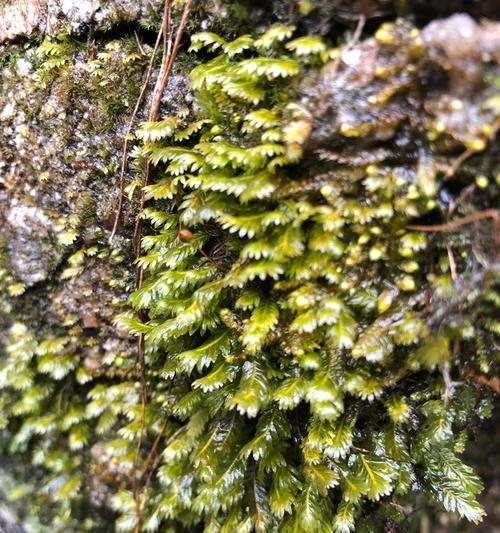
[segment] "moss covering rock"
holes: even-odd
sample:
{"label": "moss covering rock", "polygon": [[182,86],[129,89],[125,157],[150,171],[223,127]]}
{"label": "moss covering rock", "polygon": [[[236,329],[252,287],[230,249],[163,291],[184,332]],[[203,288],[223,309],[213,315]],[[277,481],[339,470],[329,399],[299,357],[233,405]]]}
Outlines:
{"label": "moss covering rock", "polygon": [[[27,26],[1,38],[36,32],[31,42],[2,45],[0,132],[0,329],[0,447],[10,479],[0,497],[29,504],[19,516],[29,531],[159,530],[164,531],[408,531],[423,519],[416,508],[422,500],[476,523],[484,517],[478,498],[482,484],[462,456],[468,440],[490,415],[498,363],[498,231],[499,157],[495,138],[499,125],[500,28],[494,21],[476,21],[464,13],[427,23],[433,9],[426,4],[416,16],[405,3],[373,2],[347,7],[337,2],[251,2],[195,4],[188,25],[188,33],[164,94],[160,120],[138,126],[125,182],[127,196],[116,233],[110,240],[119,192],[123,139],[141,87],[161,14],[158,2],[54,2],[37,19],[26,2]],[[135,291],[133,235],[145,161],[151,165],[139,266],[146,279]],[[361,14],[367,19],[362,40],[352,40],[352,27]],[[134,334],[145,341],[145,366],[138,364]],[[77,37],[67,32],[99,31],[126,22],[112,33]],[[137,118],[145,118],[149,95]]]}

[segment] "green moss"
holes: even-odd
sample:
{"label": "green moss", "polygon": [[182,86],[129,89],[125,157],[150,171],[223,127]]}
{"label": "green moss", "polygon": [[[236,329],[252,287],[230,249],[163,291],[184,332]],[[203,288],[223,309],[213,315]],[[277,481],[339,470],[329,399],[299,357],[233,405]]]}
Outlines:
{"label": "green moss", "polygon": [[[116,308],[123,305],[131,275],[120,264],[130,257],[130,245],[122,238],[111,248],[105,228],[115,209],[114,182],[123,127],[140,91],[145,58],[139,55],[136,40],[128,38],[94,44],[63,35],[43,42],[34,54],[33,42],[6,65],[1,81],[14,111],[1,125],[2,139],[9,139],[17,129],[28,133],[18,141],[14,152],[10,140],[2,145],[2,156],[8,164],[14,159],[21,173],[3,182],[2,201],[6,211],[1,214],[0,325],[5,334],[0,341],[1,432],[0,441],[2,455],[10,456],[10,468],[19,483],[26,481],[30,491],[23,496],[21,513],[36,531],[107,531],[110,527],[100,514],[106,503],[109,515],[109,473],[93,451],[95,445],[107,439],[122,414],[105,409],[107,415],[86,410],[93,387],[134,377],[130,341],[115,333],[110,323]],[[32,218],[5,221],[14,207]],[[45,273],[43,277],[23,283],[17,276],[29,278],[34,270]],[[64,338],[65,345],[51,349],[46,345]],[[20,58],[27,74],[16,71]],[[113,479],[120,480],[122,474],[117,466]],[[132,381],[127,396],[137,393]],[[37,142],[25,148],[30,135]]]}
{"label": "green moss", "polygon": [[[143,238],[145,282],[129,299],[135,309],[150,316],[144,324],[127,313],[118,320],[132,332],[145,335],[150,393],[143,438],[154,438],[164,417],[169,417],[168,438],[156,482],[149,492],[144,513],[144,526],[155,530],[162,523],[205,525],[205,531],[308,531],[352,531],[356,523],[372,531],[380,526],[384,510],[371,515],[372,503],[387,497],[410,502],[415,489],[469,520],[479,522],[484,512],[476,499],[482,484],[457,455],[480,395],[472,385],[445,391],[442,377],[479,363],[480,357],[491,358],[485,317],[494,312],[487,300],[497,296],[494,273],[488,269],[472,275],[460,258],[461,288],[452,300],[453,282],[446,253],[427,234],[407,228],[413,220],[433,214],[438,202],[436,175],[387,163],[361,165],[361,178],[335,177],[336,163],[326,164],[310,151],[316,108],[294,102],[295,80],[307,77],[311,67],[336,55],[320,38],[292,39],[293,28],[275,25],[257,39],[245,35],[231,42],[207,31],[192,37],[192,50],[207,50],[219,54],[196,67],[191,74],[196,99],[193,109],[142,126],[137,135],[144,143],[139,154],[158,168],[158,179],[145,190],[151,206],[144,214],[158,230]],[[403,62],[376,100],[363,93],[370,105],[384,105],[412,85],[399,71],[412,61],[411,80],[421,64],[422,52],[419,31],[387,24],[376,33],[377,46],[397,46]],[[404,118],[396,113],[378,120],[375,114],[337,125],[341,137],[360,138],[396,127]],[[116,508],[124,515],[118,526],[126,531],[135,502],[124,491],[116,497]],[[472,241],[464,237],[453,244],[457,257],[466,257]],[[158,390],[157,374],[170,381],[168,397]],[[130,454],[140,433],[131,432],[125,454]],[[469,356],[463,359],[454,346],[466,344]],[[404,520],[387,512],[386,519]],[[448,306],[460,308],[458,316]]]}
{"label": "green moss", "polygon": [[[380,64],[338,92],[338,50],[316,36],[296,36],[294,28],[276,24],[260,36],[241,35],[231,42],[210,31],[193,36],[191,48],[204,58],[191,72],[194,102],[153,123],[144,123],[138,131],[137,169],[147,159],[153,164],[153,180],[146,190],[148,206],[142,215],[149,224],[139,265],[147,272],[144,285],[130,296],[130,310],[116,319],[119,333],[145,334],[149,403],[142,409],[139,371],[127,340],[112,335],[110,323],[132,282],[117,265],[131,265],[130,248],[121,243],[111,250],[101,225],[113,212],[98,182],[115,175],[119,160],[113,149],[90,143],[75,188],[71,187],[55,228],[64,257],[45,292],[20,287],[2,258],[0,278],[10,285],[10,297],[1,301],[7,315],[36,300],[46,302],[37,316],[11,326],[0,367],[0,425],[3,449],[36,468],[38,479],[28,490],[31,508],[49,530],[104,531],[115,520],[97,515],[96,507],[118,513],[117,529],[130,532],[136,525],[133,476],[144,470],[140,485],[151,475],[151,485],[141,497],[143,530],[231,533],[237,531],[277,532],[379,531],[387,524],[412,521],[400,511],[413,506],[417,493],[477,523],[484,512],[475,499],[481,488],[478,478],[461,459],[472,421],[488,415],[488,400],[467,376],[494,373],[498,362],[490,350],[498,338],[498,276],[487,250],[488,236],[465,231],[444,239],[407,227],[414,222],[444,222],[449,206],[443,203],[446,164],[440,168],[431,157],[445,146],[443,159],[450,164],[449,146],[488,151],[488,129],[471,129],[462,139],[448,123],[417,118],[404,106],[422,90],[418,81],[427,60],[418,31],[400,23],[381,27],[371,44]],[[62,112],[82,118],[78,135],[99,135],[124,125],[123,113],[136,102],[144,60],[131,40],[115,40],[98,49],[66,36],[45,41],[38,50],[38,90],[67,95]],[[477,185],[480,194],[456,212],[462,214],[492,205],[499,191],[487,168],[470,177],[465,166],[461,178]],[[401,129],[397,142],[412,140],[420,147],[419,158],[408,161],[390,134]],[[63,131],[67,169],[80,155],[71,145],[76,136],[74,127]],[[113,304],[105,317],[93,312],[99,299]],[[231,11],[244,25],[249,22],[240,2]],[[43,175],[42,184],[49,192],[61,178]],[[86,105],[96,100],[98,109],[92,120],[85,118]],[[300,2],[303,15],[314,9],[313,2]],[[158,437],[162,455],[149,455]],[[57,116],[56,131],[68,122],[66,116]],[[138,177],[127,188],[131,195],[140,184]],[[449,262],[452,249],[458,281]],[[184,54],[180,71],[192,61]],[[494,123],[486,113],[485,127]]]}

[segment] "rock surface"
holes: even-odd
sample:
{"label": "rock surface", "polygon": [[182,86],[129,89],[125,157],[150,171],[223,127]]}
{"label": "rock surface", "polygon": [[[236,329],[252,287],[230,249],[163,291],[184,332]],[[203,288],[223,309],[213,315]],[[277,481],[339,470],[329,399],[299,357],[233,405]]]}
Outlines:
{"label": "rock surface", "polygon": [[83,30],[85,25],[92,24],[99,29],[105,29],[119,23],[127,23],[139,20],[148,21],[156,13],[161,2],[157,0],[77,0],[9,0],[0,4],[0,43],[6,40],[27,37],[36,34],[54,35],[61,32],[77,32]]}
{"label": "rock surface", "polygon": [[17,279],[23,282],[25,286],[29,287],[45,279],[57,264],[61,255],[54,246],[53,227],[51,220],[40,208],[13,201],[6,214],[7,232],[9,233],[7,245],[12,269]]}

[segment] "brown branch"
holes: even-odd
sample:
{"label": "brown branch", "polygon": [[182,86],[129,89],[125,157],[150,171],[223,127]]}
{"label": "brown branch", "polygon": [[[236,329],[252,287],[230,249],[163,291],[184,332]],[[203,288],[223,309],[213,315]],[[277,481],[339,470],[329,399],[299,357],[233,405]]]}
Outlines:
{"label": "brown branch", "polygon": [[[163,58],[161,71],[157,81],[153,95],[151,107],[149,115],[149,121],[155,121],[158,119],[162,97],[172,69],[175,58],[176,58],[182,37],[192,5],[192,0],[186,0],[179,25],[173,45],[170,37],[167,43],[163,42],[166,53]],[[136,224],[134,234],[134,243],[136,258],[140,257],[140,244],[142,229],[142,220],[140,214],[144,208],[145,202],[145,192],[144,188],[148,185],[150,173],[150,161],[146,160],[144,171],[139,214],[136,220]],[[165,35],[171,34],[171,0],[165,1],[164,16],[164,29]],[[139,266],[136,273],[136,284],[138,288],[142,285],[143,278],[142,267]]]}
{"label": "brown branch", "polygon": [[140,478],[141,479],[144,477],[152,461],[160,442],[166,431],[168,424],[168,418],[166,418],[164,423],[162,427],[153,444],[149,454],[145,462],[145,464],[141,473]]}
{"label": "brown branch", "polygon": [[342,55],[347,52],[351,50],[358,42],[362,34],[366,21],[366,17],[360,13],[355,30],[352,36],[349,41],[342,50],[337,57],[333,66],[332,73],[332,77],[335,77],[340,66],[342,59]]}
{"label": "brown branch", "polygon": [[[157,39],[158,45],[163,34],[163,53],[161,69],[155,85],[148,120],[153,122],[158,120],[162,98],[171,73],[172,68],[179,49],[182,37],[192,6],[192,0],[186,0],[173,45],[172,40],[173,31],[171,18],[172,8],[172,0],[165,0],[162,24],[162,32]],[[143,479],[149,467],[166,427],[156,440],[156,446],[152,455],[148,456],[145,469],[138,480],[136,470],[144,431],[146,406],[148,402],[145,356],[145,341],[143,333],[138,339],[138,361],[140,368],[142,396],[142,415],[140,436],[136,456],[134,460],[134,498],[136,505],[136,521],[134,533],[139,533],[141,525],[142,512],[144,507],[153,469],[148,476],[143,498],[139,497],[138,482]],[[140,257],[141,249],[142,219],[141,215],[145,205],[145,188],[149,183],[151,169],[149,160],[145,159],[139,211],[136,221],[133,240],[136,260]],[[141,288],[144,275],[142,266],[138,265],[136,269],[136,287]]]}
{"label": "brown branch", "polygon": [[[153,122],[158,120],[161,102],[162,97],[170,75],[174,61],[178,51],[182,37],[192,5],[192,0],[186,1],[173,46],[171,38],[172,33],[171,14],[171,0],[166,0],[164,7],[164,12],[162,24],[163,28],[163,35],[170,35],[166,42],[164,39],[164,53],[161,70],[155,86],[149,117],[149,121]],[[146,159],[144,170],[139,212],[136,221],[134,233],[134,244],[136,260],[140,257],[141,248],[142,220],[141,214],[145,205],[145,187],[149,184],[150,168],[150,162]],[[142,333],[138,339],[138,356],[141,373],[141,382],[143,390],[143,397],[147,404],[147,393],[145,373],[144,336]],[[141,288],[143,281],[143,268],[139,264],[136,270],[136,287]]]}
{"label": "brown branch", "polygon": [[461,219],[452,221],[444,224],[432,225],[407,225],[406,228],[412,230],[430,232],[452,232],[457,230],[461,227],[489,217],[495,221],[499,220],[500,211],[496,209],[488,209],[486,210],[474,213]]}
{"label": "brown branch", "polygon": [[[163,436],[168,424],[168,418],[158,436],[148,457],[147,466],[143,471],[141,475],[142,480],[146,474],[148,474],[145,482],[141,499],[139,503],[139,513],[142,514],[143,508],[146,502],[153,475],[157,468],[161,460],[161,454],[156,453],[159,444]],[[165,442],[165,446],[167,446],[185,429],[184,425],[175,431]],[[150,465],[151,460],[153,464]]]}
{"label": "brown branch", "polygon": [[[340,67],[342,62],[342,58],[343,54],[352,49],[358,42],[361,37],[366,21],[366,16],[360,13],[355,30],[352,36],[349,41],[339,53],[335,59],[331,70],[329,76],[332,80],[336,78]],[[318,107],[321,109],[326,97],[326,92],[321,98]]]}
{"label": "brown branch", "polygon": [[203,250],[201,244],[195,235],[191,231],[184,229],[180,229],[178,233],[179,238],[183,241],[188,242],[193,242],[195,245],[199,253],[204,257],[211,263],[219,270],[223,270],[221,266]]}
{"label": "brown branch", "polygon": [[448,212],[448,217],[476,190],[476,183],[472,183],[465,188],[463,190],[457,198],[450,204]]}
{"label": "brown branch", "polygon": [[[449,364],[445,357],[443,357],[440,364],[443,380],[445,386],[444,395],[444,403],[447,404],[453,394],[454,388],[458,383],[452,382],[450,371]],[[460,342],[458,338],[455,338],[453,346],[453,355],[455,358],[458,354],[460,349]]]}
{"label": "brown branch", "polygon": [[[450,166],[447,170],[445,174],[444,179],[446,181],[452,178],[456,173],[462,164],[473,155],[480,152],[484,150],[484,147],[480,150],[474,150],[469,148],[462,153]],[[496,119],[492,126],[491,131],[488,136],[488,140],[491,141],[494,139],[497,133],[500,128],[500,119]]]}
{"label": "brown branch", "polygon": [[360,14],[357,23],[357,25],[353,34],[353,36],[348,45],[345,49],[349,50],[358,43],[359,40],[361,36],[366,22],[366,18],[364,14]]}
{"label": "brown branch", "polygon": [[495,393],[500,394],[500,381],[499,377],[489,378],[483,375],[473,373],[471,370],[465,373],[469,377],[475,382],[477,386],[481,386],[486,387],[494,391]]}
{"label": "brown branch", "polygon": [[445,385],[444,398],[444,403],[446,404],[448,403],[452,393],[453,388],[453,384],[451,378],[450,372],[448,366],[444,365],[441,370],[443,379]]}
{"label": "brown branch", "polygon": [[145,55],[145,51],[140,40],[138,35],[136,31],[134,29],[134,36],[136,40],[138,47],[142,55]]}
{"label": "brown branch", "polygon": [[151,109],[150,118],[151,121],[155,121],[158,117],[161,101],[165,87],[169,78],[174,62],[178,52],[185,27],[191,10],[192,0],[186,0],[184,8],[176,35],[175,41],[172,48],[170,40],[169,41],[166,60],[158,81],[157,88],[154,95]]}
{"label": "brown branch", "polygon": [[450,273],[453,281],[455,284],[458,278],[458,275],[456,263],[452,249],[450,245],[449,245],[445,248],[447,248],[447,252],[449,263],[450,269]]}
{"label": "brown branch", "polygon": [[471,149],[467,149],[458,157],[455,160],[446,171],[444,178],[445,181],[451,179],[455,174],[463,163],[473,155],[478,152]]}
{"label": "brown branch", "polygon": [[142,512],[141,508],[141,504],[139,496],[139,488],[137,476],[137,465],[139,458],[142,442],[145,424],[145,411],[146,405],[143,400],[141,403],[141,423],[138,441],[136,451],[132,468],[133,490],[133,495],[135,506],[135,511],[136,519],[135,524],[134,533],[139,533],[140,529],[141,517]]}
{"label": "brown branch", "polygon": [[[136,518],[135,522],[134,533],[140,533],[142,514],[142,508],[141,499],[139,493],[139,480],[137,474],[137,467],[144,434],[145,424],[146,408],[148,401],[148,392],[146,375],[145,354],[145,339],[143,333],[138,337],[137,356],[137,360],[140,370],[141,394],[141,424],[137,446],[133,464],[133,493],[135,505],[135,512]],[[163,41],[165,44],[165,37],[170,33],[171,21],[171,6],[172,0],[165,0],[161,27],[159,31],[155,45],[155,51],[158,49],[163,36]],[[138,221],[142,212],[144,205],[144,189],[141,192],[141,203],[139,215],[136,219],[134,234],[134,240],[135,256],[137,260],[140,253],[140,245],[137,246]],[[158,91],[165,89],[159,85],[159,80],[162,72],[168,59],[165,48],[162,60],[162,65],[159,76],[155,85],[153,100]],[[139,288],[142,284],[142,269],[136,270],[136,284]],[[126,153],[122,161],[122,169],[124,169],[126,164]],[[150,60],[151,69],[153,68],[155,52]],[[145,180],[148,180],[146,174],[143,178],[143,187]],[[148,117],[153,115],[151,109]],[[149,174],[149,166],[145,169]],[[123,202],[123,194],[119,197]],[[123,185],[123,177],[120,184]]]}
{"label": "brown branch", "polygon": [[[142,87],[131,116],[125,133],[123,146],[119,179],[119,193],[118,204],[115,213],[114,221],[111,234],[108,241],[111,243],[117,231],[123,207],[124,192],[125,186],[125,174],[127,169],[128,153],[128,146],[131,134],[135,121],[137,115],[144,100],[153,70],[155,60],[164,29],[163,23],[158,33]],[[140,45],[139,40],[137,45]]]}

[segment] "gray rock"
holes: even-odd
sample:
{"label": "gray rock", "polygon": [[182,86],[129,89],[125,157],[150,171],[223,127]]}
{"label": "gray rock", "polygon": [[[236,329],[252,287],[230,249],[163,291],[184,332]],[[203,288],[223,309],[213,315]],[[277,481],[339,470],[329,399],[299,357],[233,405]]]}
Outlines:
{"label": "gray rock", "polygon": [[7,0],[7,3],[0,2],[0,43],[9,40],[24,37],[28,37],[34,33],[40,34],[53,35],[63,32],[80,32],[87,24],[92,24],[99,29],[106,29],[122,21],[129,22],[142,19],[151,21],[151,17],[160,4],[161,0]]}
{"label": "gray rock", "polygon": [[46,2],[43,0],[7,0],[7,4],[0,4],[0,42],[22,36],[30,36],[40,25],[46,14]]}
{"label": "gray rock", "polygon": [[16,278],[21,281],[28,287],[46,279],[48,275],[58,263],[61,256],[54,244],[52,221],[41,208],[30,206],[15,201],[6,214],[6,220],[10,237],[8,241],[8,253],[10,266]]}

